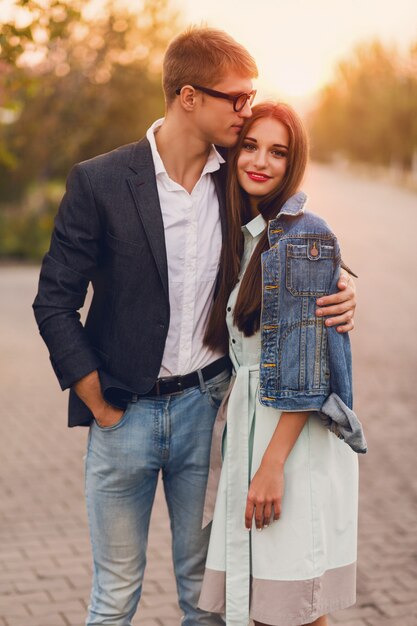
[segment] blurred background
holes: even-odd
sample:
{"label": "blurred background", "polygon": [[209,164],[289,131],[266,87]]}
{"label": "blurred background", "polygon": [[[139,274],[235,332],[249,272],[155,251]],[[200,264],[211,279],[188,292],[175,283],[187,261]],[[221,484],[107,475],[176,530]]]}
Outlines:
{"label": "blurred background", "polygon": [[[370,451],[361,459],[357,606],[331,616],[331,625],[357,626],[417,626],[417,333],[415,328],[417,200],[417,2],[413,0],[250,0],[11,0],[0,1],[0,626],[80,626],[84,621],[91,577],[91,560],[83,493],[83,461],[87,429],[66,430],[66,395],[60,392],[31,313],[41,258],[47,249],[54,216],[65,186],[65,179],[72,164],[140,138],[164,109],[161,82],[161,61],[168,41],[190,23],[203,23],[224,29],[247,47],[259,64],[258,99],[277,98],[290,102],[303,115],[311,135],[312,159],[305,182],[311,209],[326,218],[340,239],[344,259],[357,274],[358,307],[352,340],[354,360],[355,408],[364,425]],[[144,626],[177,626],[180,618],[170,557],[170,536],[162,489],[158,490],[153,514],[143,599],[135,623]]]}
{"label": "blurred background", "polygon": [[371,0],[338,3],[331,0],[294,0],[268,0],[229,2],[218,0],[149,0],[130,2],[103,0],[1,0],[0,13],[0,257],[39,260],[47,247],[53,217],[68,171],[74,163],[142,137],[150,123],[164,112],[161,85],[161,59],[168,41],[189,22],[210,24],[225,29],[250,50],[259,64],[258,101],[265,97],[281,98],[293,104],[305,117],[311,134],[313,159],[341,164],[352,162],[417,188],[417,4],[412,0],[398,0],[394,3]]}

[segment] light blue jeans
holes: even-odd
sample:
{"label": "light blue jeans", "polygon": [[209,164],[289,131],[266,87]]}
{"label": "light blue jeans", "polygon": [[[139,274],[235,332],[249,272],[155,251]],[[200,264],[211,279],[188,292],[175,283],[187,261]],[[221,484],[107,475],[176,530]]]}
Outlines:
{"label": "light blue jeans", "polygon": [[142,397],[135,403],[130,403],[120,421],[113,427],[101,429],[95,421],[90,428],[86,461],[86,497],[94,564],[92,593],[86,625],[130,626],[140,598],[146,562],[146,551],[150,518],[159,472],[162,471],[165,495],[169,512],[172,535],[172,553],[180,607],[184,614],[182,626],[219,626],[225,623],[219,615],[205,612],[197,608],[209,539],[209,527],[201,531],[202,516],[208,470],[212,429],[219,404],[228,386],[229,373],[225,372],[200,385],[170,396]]}

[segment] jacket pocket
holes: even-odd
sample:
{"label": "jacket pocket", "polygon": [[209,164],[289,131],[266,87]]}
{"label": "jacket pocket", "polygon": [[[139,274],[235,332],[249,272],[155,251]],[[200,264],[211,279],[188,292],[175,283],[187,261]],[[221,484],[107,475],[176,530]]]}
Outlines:
{"label": "jacket pocket", "polygon": [[333,243],[325,242],[319,238],[309,238],[305,244],[287,244],[286,249],[286,287],[293,296],[320,296],[329,292],[333,277],[334,267],[335,249]]}
{"label": "jacket pocket", "polygon": [[142,246],[138,243],[120,239],[111,234],[110,232],[106,231],[105,237],[106,243],[107,248],[119,254],[127,256],[136,256],[141,253]]}

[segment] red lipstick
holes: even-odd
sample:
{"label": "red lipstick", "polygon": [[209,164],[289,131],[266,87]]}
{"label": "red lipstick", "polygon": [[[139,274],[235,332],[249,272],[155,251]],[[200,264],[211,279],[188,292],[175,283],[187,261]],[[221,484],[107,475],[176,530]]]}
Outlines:
{"label": "red lipstick", "polygon": [[261,173],[257,172],[247,171],[246,173],[250,179],[256,182],[264,182],[268,181],[271,177]]}

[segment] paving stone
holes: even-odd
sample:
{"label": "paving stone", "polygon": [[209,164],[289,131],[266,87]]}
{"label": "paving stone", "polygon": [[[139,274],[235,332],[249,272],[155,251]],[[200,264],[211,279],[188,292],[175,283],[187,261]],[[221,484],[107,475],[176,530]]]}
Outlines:
{"label": "paving stone", "polygon": [[29,592],[41,590],[62,589],[67,589],[69,585],[66,579],[62,578],[57,578],[55,579],[50,579],[46,580],[42,579],[32,580],[34,581],[18,582],[16,584],[16,589],[23,594]]}
{"label": "paving stone", "polygon": [[401,618],[397,617],[391,618],[384,618],[370,619],[368,622],[368,626],[417,626],[417,615],[410,615],[408,616],[401,616]]}
{"label": "paving stone", "polygon": [[52,613],[46,614],[48,615],[25,617],[24,619],[18,618],[7,618],[7,626],[67,626],[67,625],[63,616],[57,613]]}
{"label": "paving stone", "polygon": [[42,615],[47,615],[53,611],[57,613],[74,612],[81,612],[85,610],[84,604],[78,600],[67,600],[69,601],[56,602],[52,603],[51,601],[45,604],[40,604],[36,603],[28,604],[28,609],[30,614],[39,616]]}
{"label": "paving stone", "polygon": [[380,610],[374,606],[357,606],[347,609],[349,610],[337,611],[332,613],[332,617],[338,622],[342,622],[344,625],[346,621],[357,620],[365,620],[372,617],[376,617],[381,615]]}
{"label": "paving stone", "polygon": [[415,595],[412,602],[408,601],[394,604],[392,603],[381,606],[381,609],[386,616],[393,617],[402,618],[402,616],[407,616],[413,614],[417,614],[417,598]]}
{"label": "paving stone", "polygon": [[14,593],[5,595],[0,597],[0,613],[2,612],[2,608],[15,604],[17,605],[22,604],[27,607],[29,605],[33,603],[49,603],[51,599],[46,591],[37,592],[24,594],[16,594]]}
{"label": "paving stone", "polygon": [[83,612],[65,612],[63,613],[63,617],[67,626],[83,626],[85,622],[86,613],[85,609]]}

